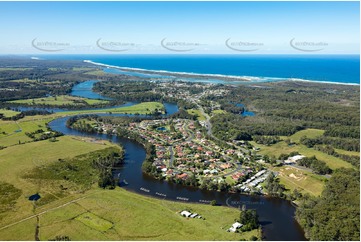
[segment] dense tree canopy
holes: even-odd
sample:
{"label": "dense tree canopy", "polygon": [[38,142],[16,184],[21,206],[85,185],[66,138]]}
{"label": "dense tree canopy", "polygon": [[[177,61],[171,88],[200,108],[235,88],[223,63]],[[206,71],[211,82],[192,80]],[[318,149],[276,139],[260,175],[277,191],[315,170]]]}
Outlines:
{"label": "dense tree canopy", "polygon": [[350,240],[354,240],[359,241],[360,235],[360,199],[359,195],[360,177],[359,171],[352,169],[341,168],[343,169],[336,170],[323,191],[321,197],[317,198],[306,196],[302,198],[296,213],[298,220],[304,228],[308,237],[312,240],[341,240],[345,241]]}

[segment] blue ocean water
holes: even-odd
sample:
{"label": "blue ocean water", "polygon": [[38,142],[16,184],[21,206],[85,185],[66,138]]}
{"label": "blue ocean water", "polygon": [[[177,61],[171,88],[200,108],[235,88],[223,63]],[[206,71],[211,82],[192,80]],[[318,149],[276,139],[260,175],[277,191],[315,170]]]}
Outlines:
{"label": "blue ocean water", "polygon": [[90,60],[94,62],[122,67],[137,68],[152,70],[158,70],[174,72],[183,72],[205,74],[214,74],[238,76],[260,77],[283,78],[293,78],[313,81],[332,82],[356,84],[360,83],[360,55],[52,55],[42,57],[46,59],[63,59]]}

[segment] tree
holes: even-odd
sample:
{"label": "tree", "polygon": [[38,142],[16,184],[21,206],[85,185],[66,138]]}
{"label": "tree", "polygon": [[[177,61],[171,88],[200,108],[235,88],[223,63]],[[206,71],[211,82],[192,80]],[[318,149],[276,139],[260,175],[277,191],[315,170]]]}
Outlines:
{"label": "tree", "polygon": [[300,224],[304,228],[307,237],[311,240],[325,240],[334,241],[338,240],[347,241],[359,241],[360,235],[360,200],[359,195],[360,179],[360,175],[359,171],[349,168],[342,168],[336,170],[326,184],[325,188],[320,197],[316,198],[309,195],[304,195],[299,204],[296,211],[296,217]]}
{"label": "tree", "polygon": [[242,230],[245,231],[249,231],[258,228],[259,226],[258,214],[257,214],[256,210],[250,209],[246,210],[248,209],[243,210],[243,208],[240,213],[240,217],[239,221],[242,225],[243,223]]}

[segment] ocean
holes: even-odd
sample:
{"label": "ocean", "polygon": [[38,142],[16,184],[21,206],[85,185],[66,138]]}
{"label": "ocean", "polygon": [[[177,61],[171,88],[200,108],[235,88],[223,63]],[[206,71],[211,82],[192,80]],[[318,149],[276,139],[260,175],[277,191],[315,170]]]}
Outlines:
{"label": "ocean", "polygon": [[122,67],[171,72],[182,72],[189,73],[223,75],[247,77],[268,81],[290,78],[312,81],[351,84],[360,84],[360,55],[49,55],[45,56],[35,56],[44,59],[58,59],[81,60],[89,60],[93,62]]}

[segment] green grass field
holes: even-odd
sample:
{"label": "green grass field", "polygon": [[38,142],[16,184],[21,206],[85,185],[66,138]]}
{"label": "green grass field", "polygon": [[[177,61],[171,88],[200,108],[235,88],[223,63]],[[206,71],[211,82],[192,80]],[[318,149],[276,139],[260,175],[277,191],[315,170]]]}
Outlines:
{"label": "green grass field", "polygon": [[104,76],[108,74],[106,73],[102,70],[96,70],[92,71],[89,71],[84,74],[88,74],[91,75]]}
{"label": "green grass field", "polygon": [[[181,203],[161,200],[139,195],[118,188],[113,190],[94,189],[76,197],[81,199],[57,209],[49,210],[52,206],[42,210],[44,213],[39,216],[40,225],[39,234],[41,240],[49,240],[58,235],[68,236],[72,240],[194,240],[237,240],[244,239],[249,240],[252,235],[259,236],[258,230],[242,233],[229,233],[225,230],[230,227],[234,220],[239,217],[239,211],[226,207]],[[4,229],[0,225],[0,237],[4,240],[34,240],[35,218],[33,218]],[[200,213],[206,220],[185,218],[178,213],[185,209]],[[67,199],[62,202],[66,203],[71,200]],[[30,226],[34,230],[29,230]]]}
{"label": "green grass field", "polygon": [[23,119],[16,121],[0,121],[0,146],[7,146],[16,145],[20,143],[32,141],[32,139],[25,135],[26,132],[33,132],[40,129],[46,130],[46,123],[52,120],[52,118],[47,116],[41,116],[43,117],[35,116],[30,116]]}
{"label": "green grass field", "polygon": [[74,71],[89,71],[94,70],[94,68],[84,67],[76,67],[72,68],[73,70]]}
{"label": "green grass field", "polygon": [[206,120],[206,119],[203,114],[202,114],[200,110],[196,109],[188,109],[187,112],[192,115],[195,115],[197,118],[197,120],[202,121]]}
{"label": "green grass field", "polygon": [[21,100],[9,101],[12,103],[22,104],[35,105],[51,105],[55,106],[68,105],[82,105],[82,101],[90,105],[95,104],[99,104],[108,103],[108,101],[104,100],[91,99],[85,98],[66,95],[60,95],[60,96],[31,99],[27,99]]}
{"label": "green grass field", "polygon": [[5,118],[6,117],[12,117],[20,113],[21,112],[17,112],[12,110],[0,109],[0,114],[3,114]]}
{"label": "green grass field", "polygon": [[0,67],[0,72],[3,71],[20,71],[31,70],[34,68],[19,68],[21,67],[17,68],[19,67],[14,68],[8,67]]}
{"label": "green grass field", "polygon": [[162,111],[163,114],[164,112],[164,106],[162,103],[158,102],[144,102],[131,106],[127,107],[113,108],[98,110],[84,110],[74,111],[62,112],[61,115],[70,115],[90,113],[110,113],[108,112],[114,113],[118,113],[139,114],[151,114],[157,110]]}
{"label": "green grass field", "polygon": [[[239,216],[239,211],[231,208],[166,201],[143,196],[126,191],[120,188],[113,190],[104,190],[96,187],[80,192],[68,192],[65,196],[58,193],[59,187],[59,180],[45,180],[39,179],[32,181],[24,178],[24,174],[36,167],[45,167],[60,159],[65,159],[108,147],[115,146],[105,141],[97,141],[87,138],[65,136],[58,138],[58,142],[41,141],[8,147],[0,151],[0,181],[4,181],[21,190],[21,194],[12,210],[4,213],[0,213],[0,239],[5,240],[35,240],[36,218],[31,216],[38,215],[39,221],[39,236],[41,240],[48,240],[53,239],[57,236],[68,236],[73,240],[237,240],[244,239],[248,240],[253,236],[261,237],[258,230],[237,234],[225,232]],[[183,208],[200,214],[207,220],[183,218],[179,213]],[[37,203],[41,207],[34,207],[32,202],[28,200],[29,196],[38,192],[42,197]],[[29,116],[24,120],[29,122]]]}
{"label": "green grass field", "polygon": [[212,113],[213,114],[224,114],[228,112],[224,110],[219,110],[221,109],[217,110],[213,110]]}
{"label": "green grass field", "polygon": [[304,129],[306,130],[302,130],[298,132],[297,132],[289,137],[291,141],[298,143],[300,142],[300,138],[304,136],[308,137],[309,138],[315,138],[322,135],[325,131],[324,130],[316,129]]}
{"label": "green grass field", "polygon": [[89,212],[87,212],[85,213],[80,215],[75,218],[75,220],[79,221],[91,228],[96,230],[99,231],[104,232],[108,230],[113,227],[113,223],[101,218],[94,214]]}
{"label": "green grass field", "polygon": [[108,112],[117,113],[142,114],[150,114],[157,110],[164,110],[163,104],[158,102],[146,102],[127,107],[115,108],[111,108],[103,110],[90,110],[72,111],[57,113],[50,115],[43,116],[39,115],[35,116],[28,116],[15,122],[15,121],[0,121],[0,146],[5,146],[5,147],[19,144],[19,142],[22,143],[32,141],[29,137],[24,134],[27,132],[33,132],[39,129],[46,130],[46,124],[54,118],[72,115],[91,113],[110,113]]}
{"label": "green grass field", "polygon": [[[296,151],[305,156],[310,157],[315,155],[317,159],[324,161],[332,169],[336,169],[342,167],[350,168],[353,167],[351,164],[343,160],[316,150],[312,148],[308,148],[304,145],[300,144],[296,144],[291,146],[287,145],[284,141],[279,142],[273,145],[269,146],[257,144],[252,141],[251,144],[255,146],[260,148],[260,153],[266,155],[279,157],[280,154],[288,154],[294,151]],[[301,136],[315,137],[324,133],[320,130],[303,130],[305,131],[300,131],[293,135],[289,137],[293,142],[298,142]]]}
{"label": "green grass field", "polygon": [[360,152],[354,151],[348,151],[340,149],[336,149],[334,150],[338,153],[347,155],[352,156],[360,156]]}
{"label": "green grass field", "polygon": [[[332,169],[336,169],[342,167],[350,168],[354,166],[343,160],[316,150],[311,148],[308,148],[304,145],[298,143],[302,136],[312,137],[313,138],[322,135],[325,131],[314,129],[308,129],[300,131],[289,137],[281,137],[283,140],[287,138],[296,143],[297,144],[289,146],[283,141],[277,143],[273,145],[269,146],[257,144],[254,142],[249,142],[253,145],[260,148],[259,153],[270,156],[274,156],[277,158],[282,154],[288,154],[295,151],[299,152],[299,153],[308,157],[315,156],[320,160],[324,161]],[[321,194],[325,182],[325,178],[307,171],[302,170],[292,167],[284,166],[286,167],[269,167],[273,170],[279,172],[282,168],[282,171],[279,176],[280,178],[280,182],[285,185],[286,188],[292,191],[297,188],[299,190],[303,193],[309,193],[317,196]]]}
{"label": "green grass field", "polygon": [[320,195],[324,187],[325,182],[327,179],[319,175],[317,175],[307,171],[301,170],[297,168],[288,166],[282,167],[273,167],[269,169],[277,172],[280,179],[280,183],[284,185],[288,190],[289,188],[291,192],[296,189],[302,193],[309,193],[312,195],[316,196]]}
{"label": "green grass field", "polygon": [[59,187],[51,187],[53,183],[47,182],[44,180],[34,183],[23,178],[24,174],[30,171],[36,167],[46,165],[59,159],[71,158],[79,155],[106,148],[116,146],[106,141],[97,141],[87,138],[65,136],[63,137],[59,137],[57,142],[51,142],[47,140],[8,147],[4,149],[0,150],[0,181],[3,181],[13,185],[17,188],[22,190],[22,194],[18,200],[15,209],[16,213],[10,212],[2,221],[0,215],[0,224],[21,218],[28,215],[31,215],[33,207],[31,203],[27,198],[31,195],[40,192],[45,201],[47,199],[52,199],[58,195],[52,192],[59,190]]}

